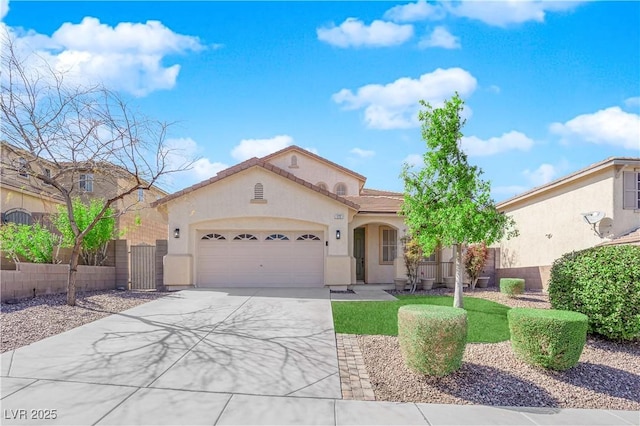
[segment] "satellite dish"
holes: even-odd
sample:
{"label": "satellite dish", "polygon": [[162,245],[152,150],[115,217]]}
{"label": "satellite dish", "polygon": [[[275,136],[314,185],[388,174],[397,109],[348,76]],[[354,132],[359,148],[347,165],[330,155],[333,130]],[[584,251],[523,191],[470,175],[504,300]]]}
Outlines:
{"label": "satellite dish", "polygon": [[586,213],[582,213],[582,215],[585,221],[589,224],[594,225],[601,221],[604,217],[606,213],[599,211],[591,211],[593,212]]}

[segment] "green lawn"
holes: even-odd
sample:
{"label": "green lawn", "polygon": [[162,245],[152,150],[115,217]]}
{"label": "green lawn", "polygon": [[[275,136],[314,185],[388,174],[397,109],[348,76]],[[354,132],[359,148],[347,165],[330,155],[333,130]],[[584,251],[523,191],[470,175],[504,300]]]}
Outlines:
{"label": "green lawn", "polygon": [[[425,304],[447,306],[453,306],[453,297],[447,296],[398,295],[398,301],[365,302],[332,302],[334,324],[336,333],[397,336],[397,313],[400,306],[411,304]],[[468,321],[468,334],[467,343],[493,343],[508,340],[510,336],[507,317],[507,313],[510,308],[501,304],[482,299],[465,296],[464,303]]]}

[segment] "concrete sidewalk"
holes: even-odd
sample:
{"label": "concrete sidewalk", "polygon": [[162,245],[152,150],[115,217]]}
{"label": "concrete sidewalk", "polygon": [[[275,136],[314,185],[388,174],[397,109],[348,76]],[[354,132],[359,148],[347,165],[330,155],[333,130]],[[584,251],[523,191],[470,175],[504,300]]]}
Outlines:
{"label": "concrete sidewalk", "polygon": [[328,289],[234,289],[223,291],[192,290],[180,292],[108,317],[19,349],[2,354],[0,376],[0,421],[3,425],[22,424],[106,425],[215,424],[420,424],[424,425],[483,424],[584,424],[617,425],[640,424],[639,413],[601,410],[571,410],[485,407],[342,400],[335,339]]}

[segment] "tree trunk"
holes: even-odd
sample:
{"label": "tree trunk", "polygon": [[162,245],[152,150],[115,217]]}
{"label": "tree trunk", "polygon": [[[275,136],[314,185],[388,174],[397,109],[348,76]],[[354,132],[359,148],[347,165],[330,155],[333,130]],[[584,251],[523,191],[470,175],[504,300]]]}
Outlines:
{"label": "tree trunk", "polygon": [[67,292],[67,304],[70,306],[75,306],[76,302],[76,282],[78,266],[79,262],[80,251],[81,243],[74,246],[72,250],[70,262],[70,266],[68,279]]}
{"label": "tree trunk", "polygon": [[456,274],[454,296],[454,307],[463,308],[463,268],[462,245],[457,243],[454,247],[456,254],[456,260],[455,264]]}

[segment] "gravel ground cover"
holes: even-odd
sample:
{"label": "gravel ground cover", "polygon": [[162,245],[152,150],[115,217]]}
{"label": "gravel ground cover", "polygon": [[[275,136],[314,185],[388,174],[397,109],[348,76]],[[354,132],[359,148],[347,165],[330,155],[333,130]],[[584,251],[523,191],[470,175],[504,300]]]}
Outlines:
{"label": "gravel ground cover", "polygon": [[77,295],[77,306],[66,306],[66,294],[49,295],[20,300],[15,304],[2,303],[0,311],[0,328],[1,342],[0,353],[15,349],[107,316],[165,296],[167,293],[135,291],[121,291],[112,290],[89,292]]}
{"label": "gravel ground cover", "polygon": [[[358,340],[377,400],[455,404],[478,404],[498,406],[516,406],[640,410],[640,342],[626,343],[621,344],[595,338],[589,338],[577,366],[563,372],[553,372],[529,365],[515,358],[508,341],[494,344],[467,344],[462,369],[444,378],[425,377],[414,373],[406,368],[400,351],[397,337],[385,336],[358,336]],[[494,289],[465,292],[465,296],[481,297],[511,306],[549,308],[548,295],[540,293],[527,293],[515,299],[508,298]],[[451,294],[450,289],[424,291],[424,294]]]}

